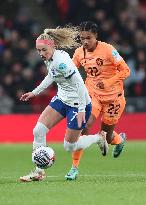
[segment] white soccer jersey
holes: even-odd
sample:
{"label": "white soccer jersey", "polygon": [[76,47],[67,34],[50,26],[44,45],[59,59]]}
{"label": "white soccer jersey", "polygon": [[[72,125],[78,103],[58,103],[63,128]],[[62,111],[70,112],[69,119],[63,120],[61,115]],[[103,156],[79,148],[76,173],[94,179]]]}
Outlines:
{"label": "white soccer jersey", "polygon": [[60,100],[64,103],[72,107],[76,107],[79,108],[79,111],[85,111],[85,109],[86,105],[90,103],[91,101],[87,90],[85,86],[82,78],[78,70],[67,52],[60,50],[55,50],[55,51],[51,60],[47,61],[45,61],[46,67],[47,65],[48,74],[38,87],[33,90],[34,95],[36,95],[43,91],[45,89],[54,81],[56,82],[58,86],[58,90],[57,95]]}

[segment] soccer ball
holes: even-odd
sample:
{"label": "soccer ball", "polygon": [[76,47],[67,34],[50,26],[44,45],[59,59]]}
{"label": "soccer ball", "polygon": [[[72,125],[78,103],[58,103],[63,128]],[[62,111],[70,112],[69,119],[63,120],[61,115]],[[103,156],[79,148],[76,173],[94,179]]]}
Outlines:
{"label": "soccer ball", "polygon": [[37,148],[32,154],[32,161],[37,167],[42,169],[46,169],[50,167],[54,164],[55,158],[55,153],[53,149],[49,147],[45,147],[41,146]]}

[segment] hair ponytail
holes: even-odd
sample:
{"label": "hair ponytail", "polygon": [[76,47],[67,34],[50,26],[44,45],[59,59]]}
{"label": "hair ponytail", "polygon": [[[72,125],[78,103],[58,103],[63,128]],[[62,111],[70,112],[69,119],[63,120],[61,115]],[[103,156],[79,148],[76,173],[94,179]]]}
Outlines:
{"label": "hair ponytail", "polygon": [[80,45],[77,38],[78,38],[79,34],[79,29],[80,28],[71,26],[67,26],[62,28],[60,27],[58,27],[54,29],[45,29],[43,34],[42,34],[36,39],[43,39],[43,40],[47,39],[54,40],[54,43],[56,47],[61,48],[68,48],[79,47]]}

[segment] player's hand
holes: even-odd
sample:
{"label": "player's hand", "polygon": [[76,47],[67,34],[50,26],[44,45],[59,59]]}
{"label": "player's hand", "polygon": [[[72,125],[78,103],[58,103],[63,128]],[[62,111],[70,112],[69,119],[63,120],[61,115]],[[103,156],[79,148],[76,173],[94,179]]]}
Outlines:
{"label": "player's hand", "polygon": [[20,99],[22,101],[27,101],[33,97],[35,96],[32,92],[28,92],[28,93],[23,94]]}
{"label": "player's hand", "polygon": [[82,125],[82,123],[86,123],[85,116],[85,112],[78,112],[77,119],[78,127],[80,128]]}

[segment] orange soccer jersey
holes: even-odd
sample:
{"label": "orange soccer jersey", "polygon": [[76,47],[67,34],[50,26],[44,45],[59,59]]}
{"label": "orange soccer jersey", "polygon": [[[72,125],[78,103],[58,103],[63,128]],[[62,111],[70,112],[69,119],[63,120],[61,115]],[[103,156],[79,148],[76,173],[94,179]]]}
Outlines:
{"label": "orange soccer jersey", "polygon": [[[84,67],[87,74],[87,77],[85,83],[90,95],[92,96],[93,92],[96,97],[96,98],[103,102],[114,100],[116,99],[117,95],[123,92],[123,80],[127,78],[128,77],[130,73],[130,69],[129,68],[123,59],[119,54],[115,48],[111,45],[104,42],[98,41],[97,47],[96,48],[93,52],[89,52],[83,49],[83,46],[76,49],[75,54],[74,52],[73,60],[75,64],[78,68],[82,66]],[[97,84],[101,81],[104,83],[104,89],[100,89]]]}

